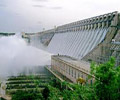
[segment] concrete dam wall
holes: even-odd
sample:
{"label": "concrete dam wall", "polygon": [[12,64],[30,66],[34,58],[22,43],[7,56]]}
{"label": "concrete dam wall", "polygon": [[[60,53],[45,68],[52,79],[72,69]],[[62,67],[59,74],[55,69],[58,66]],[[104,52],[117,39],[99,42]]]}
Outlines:
{"label": "concrete dam wall", "polygon": [[104,28],[100,27],[102,28],[97,28],[83,29],[79,31],[73,32],[58,33],[54,35],[49,45],[48,46],[48,51],[49,51],[55,54],[67,55],[80,59],[83,57],[94,48],[95,48],[95,46],[102,42],[104,39],[108,30],[108,27]]}
{"label": "concrete dam wall", "polygon": [[[117,12],[114,12],[110,13],[86,19],[71,23],[60,26],[57,27],[53,29],[40,32],[35,34],[36,35],[32,35],[24,34],[30,39],[30,43],[35,46],[38,47],[42,44],[45,49],[50,52],[54,54],[67,55],[78,59],[82,59],[87,61],[91,61],[91,60],[102,63],[98,60],[100,56],[101,58],[107,57],[109,58],[110,56],[115,55],[117,51],[113,50],[111,51],[110,49],[112,45],[109,45],[113,42],[118,42],[120,41],[119,36],[120,36],[120,32],[119,27],[120,29],[119,13]],[[104,59],[103,63],[105,61]],[[117,58],[119,58],[118,56]]]}

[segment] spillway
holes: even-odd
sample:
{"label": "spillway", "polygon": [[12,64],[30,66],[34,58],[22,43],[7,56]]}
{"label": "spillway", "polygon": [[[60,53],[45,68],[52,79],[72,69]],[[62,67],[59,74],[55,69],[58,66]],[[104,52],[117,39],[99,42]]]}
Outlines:
{"label": "spillway", "polygon": [[67,55],[80,59],[83,57],[100,43],[103,41],[106,35],[108,28],[98,28],[94,30],[92,29],[86,30],[82,30],[77,32],[73,32],[59,33],[55,34],[52,39],[48,47],[48,51],[50,51],[52,53],[56,54]]}

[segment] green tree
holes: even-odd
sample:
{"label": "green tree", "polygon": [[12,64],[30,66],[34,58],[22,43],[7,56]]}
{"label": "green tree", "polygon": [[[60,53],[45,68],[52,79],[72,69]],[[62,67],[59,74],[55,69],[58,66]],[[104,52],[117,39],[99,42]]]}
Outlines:
{"label": "green tree", "polygon": [[94,89],[90,86],[88,85],[75,84],[71,84],[70,87],[74,89],[72,90],[64,90],[62,94],[63,94],[62,97],[63,95],[63,100],[97,100],[97,97],[96,97]]}
{"label": "green tree", "polygon": [[94,87],[97,96],[99,99],[100,100],[117,100],[118,98],[118,94],[117,92],[119,91],[117,91],[119,87],[120,83],[117,83],[120,81],[119,76],[120,76],[120,72],[119,68],[115,67],[115,60],[112,56],[111,59],[109,61],[104,64],[97,65],[94,63],[91,64],[91,74],[93,74],[94,75],[96,80],[95,81],[94,85],[95,89]]}
{"label": "green tree", "polygon": [[43,96],[45,99],[46,100],[61,100],[59,98],[61,97],[61,93],[59,89],[54,87],[50,85],[48,85],[48,87],[47,85],[43,91]]}

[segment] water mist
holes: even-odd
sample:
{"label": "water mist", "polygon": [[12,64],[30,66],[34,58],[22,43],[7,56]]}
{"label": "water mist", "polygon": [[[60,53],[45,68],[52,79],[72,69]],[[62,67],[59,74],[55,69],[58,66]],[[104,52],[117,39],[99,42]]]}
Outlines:
{"label": "water mist", "polygon": [[20,37],[20,35],[16,34],[18,35],[6,37],[1,37],[0,40],[0,77],[13,75],[17,75],[21,71],[27,67],[29,68],[30,66],[30,68],[35,66],[39,66],[50,65],[51,54],[48,53],[44,51],[31,46],[28,46],[26,42]]}

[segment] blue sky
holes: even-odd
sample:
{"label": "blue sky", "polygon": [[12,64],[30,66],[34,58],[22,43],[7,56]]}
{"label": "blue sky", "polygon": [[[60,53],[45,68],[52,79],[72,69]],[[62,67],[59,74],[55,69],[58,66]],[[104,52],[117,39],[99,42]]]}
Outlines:
{"label": "blue sky", "polygon": [[119,7],[120,1],[118,0],[0,0],[0,32],[38,32],[43,30],[43,28],[47,29],[45,30],[53,28],[54,26],[58,26],[64,24],[80,20],[94,16],[98,15],[115,11],[120,11],[120,5]]}

